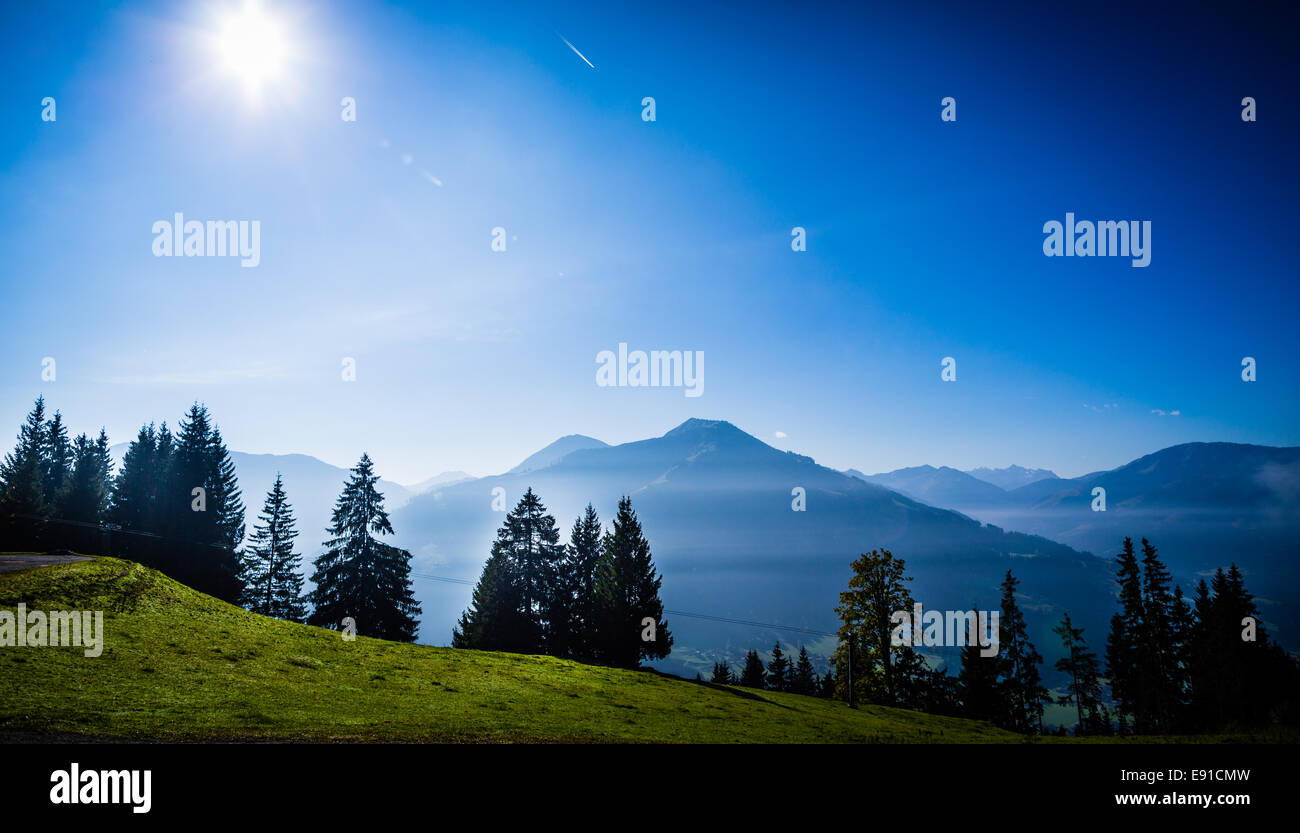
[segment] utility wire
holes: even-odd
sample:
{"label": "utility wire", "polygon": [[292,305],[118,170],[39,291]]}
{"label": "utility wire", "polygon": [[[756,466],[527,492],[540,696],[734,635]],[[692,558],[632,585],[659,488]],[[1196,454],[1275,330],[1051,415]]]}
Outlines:
{"label": "utility wire", "polygon": [[[794,626],[782,625],[676,610],[665,609],[664,613],[672,615],[757,628],[780,630],[829,637],[837,637],[836,633]],[[75,526],[93,528],[118,534],[125,534],[166,540],[165,536],[118,527],[105,529],[104,525],[58,519],[39,518],[28,515],[16,514],[11,516]],[[439,576],[427,573],[412,571],[411,576],[428,580],[467,586],[475,586],[475,581]],[[187,543],[218,548],[213,545],[194,541],[182,541],[179,543]]]}
{"label": "utility wire", "polygon": [[[836,637],[836,633],[800,627],[774,624],[675,610],[664,609],[664,613],[679,616],[746,626],[758,628],[783,630],[821,636]],[[475,582],[467,580],[443,577],[425,573],[412,571],[410,575],[424,579],[456,584],[473,586]]]}

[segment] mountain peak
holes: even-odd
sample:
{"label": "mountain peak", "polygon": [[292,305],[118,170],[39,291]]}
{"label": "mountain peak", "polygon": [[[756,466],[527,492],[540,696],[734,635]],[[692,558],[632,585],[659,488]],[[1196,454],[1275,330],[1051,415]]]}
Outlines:
{"label": "mountain peak", "polygon": [[745,433],[732,424],[724,420],[709,420],[697,418],[690,418],[663,435],[665,437],[671,437],[704,432],[712,430],[743,434]]}
{"label": "mountain peak", "polygon": [[531,455],[506,474],[521,474],[550,466],[558,462],[564,457],[575,451],[596,448],[604,448],[609,446],[605,443],[589,436],[577,434],[570,434],[560,438]]}
{"label": "mountain peak", "polygon": [[1010,491],[1025,485],[1043,480],[1054,480],[1059,479],[1055,473],[1047,469],[1039,469],[1027,468],[1014,464],[1004,468],[996,469],[985,467],[981,467],[964,472],[971,476],[1005,490]]}

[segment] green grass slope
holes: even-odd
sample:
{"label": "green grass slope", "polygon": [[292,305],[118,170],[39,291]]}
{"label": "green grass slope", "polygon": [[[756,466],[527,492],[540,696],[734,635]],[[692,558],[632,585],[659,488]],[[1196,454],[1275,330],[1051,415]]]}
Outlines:
{"label": "green grass slope", "polygon": [[261,617],[204,595],[133,562],[102,558],[78,563],[0,574],[0,608],[14,610],[21,601],[31,610],[104,610],[103,655],[91,659],[74,647],[0,647],[0,734],[67,733],[140,739],[205,740],[673,742],[1013,742],[1023,739],[981,723],[874,706],[856,708],[815,698],[696,683],[657,674],[596,667],[547,657],[456,650],[360,638],[346,642],[338,632]]}

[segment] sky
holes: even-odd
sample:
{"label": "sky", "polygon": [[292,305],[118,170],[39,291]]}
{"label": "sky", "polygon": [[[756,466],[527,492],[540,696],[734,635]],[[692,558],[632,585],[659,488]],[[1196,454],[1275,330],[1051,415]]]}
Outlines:
{"label": "sky", "polygon": [[[500,473],[559,436],[580,432],[614,444],[660,435],[689,417],[727,420],[767,442],[833,467],[875,472],[913,465],[1048,467],[1067,477],[1109,467],[1190,440],[1300,445],[1296,259],[1296,73],[1286,26],[1239,8],[1217,14],[1181,5],[965,8],[966,4],[835,5],[364,3],[260,2],[277,35],[268,50],[222,51],[245,0],[177,1],[73,4],[54,17],[34,7],[4,10],[0,111],[0,425],[16,429],[39,394],[78,431],[127,440],[147,421],[176,422],[194,400],[206,403],[234,451],[309,454],[345,467],[368,451],[383,477],[410,484],[445,470]],[[1151,265],[1136,269],[1126,257],[1045,257],[1043,224],[1070,211],[1079,219],[1151,221]],[[249,269],[232,257],[155,257],[154,224],[181,212],[187,220],[258,220],[260,263]],[[627,348],[703,352],[702,396],[677,387],[599,387],[597,354]],[[1242,358],[1256,359],[1257,381],[1241,381]],[[1241,120],[1243,96],[1256,99],[1257,121]],[[792,228],[806,229],[806,251],[792,251]],[[956,99],[956,121],[941,120],[943,98]],[[956,381],[941,380],[943,358],[956,359]],[[355,100],[355,122],[342,119],[344,97]],[[643,120],[644,97],[655,98],[655,121]],[[55,99],[56,120],[42,120],[46,96]],[[491,248],[496,227],[504,228],[505,252]]]}

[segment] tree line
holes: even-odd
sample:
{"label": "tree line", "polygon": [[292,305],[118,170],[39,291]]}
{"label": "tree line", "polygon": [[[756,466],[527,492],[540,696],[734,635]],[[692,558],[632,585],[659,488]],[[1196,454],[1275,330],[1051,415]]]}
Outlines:
{"label": "tree line", "polygon": [[628,497],[620,499],[611,530],[606,531],[591,503],[572,525],[568,545],[559,542],[559,529],[539,497],[529,488],[501,525],[468,607],[453,631],[453,647],[540,654],[633,669],[644,660],[660,659],[669,655],[673,641],[659,596],[662,581],[653,563],[649,542]]}
{"label": "tree line", "polygon": [[904,561],[884,549],[863,554],[854,563],[848,589],[840,594],[838,643],[832,659],[831,696],[848,700],[850,678],[856,700],[988,721],[1002,728],[1027,734],[1042,733],[1044,706],[1053,703],[1075,709],[1075,735],[1205,732],[1294,724],[1300,716],[1300,664],[1263,630],[1254,601],[1236,564],[1198,583],[1195,600],[1189,605],[1149,541],[1143,539],[1140,563],[1131,539],[1126,538],[1117,557],[1118,611],[1111,620],[1103,665],[1067,612],[1052,632],[1060,638],[1065,653],[1053,666],[1067,678],[1063,691],[1053,696],[1042,684],[1039,668],[1043,660],[1031,641],[1016,597],[1019,580],[1008,570],[1002,583],[997,654],[985,657],[971,638],[961,649],[959,673],[950,676],[945,667],[932,668],[915,648],[891,643],[891,614],[913,608]]}
{"label": "tree line", "polygon": [[123,556],[162,571],[181,583],[263,615],[337,628],[351,616],[359,633],[380,638],[413,641],[420,609],[411,592],[410,553],[381,541],[378,536],[393,534],[371,460],[363,453],[337,500],[321,555],[315,559],[314,591],[304,595],[300,553],[295,552],[296,523],[282,478],[277,475],[247,542],[244,507],[234,465],[220,431],[205,406],[195,403],[172,431],[166,423],[142,425],[114,475],[105,430],[93,442],[84,433],[71,442],[60,412],[49,419],[41,396],[20,429],[17,444],[0,465],[0,530],[9,546],[40,550],[63,550]]}
{"label": "tree line", "polygon": [[[840,624],[830,670],[819,680],[803,645],[793,663],[777,643],[766,666],[752,649],[739,672],[715,662],[711,682],[844,699],[871,702],[978,719],[1021,733],[1041,733],[1046,703],[1075,708],[1075,734],[1202,732],[1296,722],[1300,716],[1300,666],[1259,624],[1257,607],[1236,564],[1199,583],[1190,603],[1146,538],[1140,557],[1127,537],[1116,559],[1119,609],[1111,619],[1102,661],[1067,613],[1054,629],[1065,652],[1055,665],[1068,682],[1054,697],[1042,684],[1037,653],[1017,601],[1018,581],[1008,569],[1002,583],[997,655],[983,657],[977,644],[963,646],[957,675],[930,665],[916,648],[891,644],[891,615],[914,608],[904,562],[885,549],[860,555],[836,611]],[[380,539],[394,534],[372,461],[364,453],[344,484],[313,571],[314,591],[304,594],[295,518],[279,474],[246,541],[244,507],[231,455],[205,406],[195,402],[173,431],[166,423],[142,425],[114,476],[106,431],[71,438],[60,412],[48,418],[42,396],[20,428],[16,446],[0,463],[0,531],[8,547],[120,554],[165,572],[187,585],[265,615],[336,629],[349,617],[359,634],[401,641],[414,641],[421,609],[412,592],[410,553]],[[644,532],[628,497],[621,498],[611,529],[606,531],[591,504],[574,522],[567,545],[539,497],[529,488],[499,528],[471,601],[453,632],[454,647],[542,654],[629,668],[669,655],[673,642],[659,596],[661,585]]]}
{"label": "tree line", "polygon": [[[84,433],[71,442],[60,412],[49,419],[41,396],[20,429],[17,446],[0,464],[0,531],[10,547],[119,554],[160,570],[182,583],[263,615],[337,629],[349,618],[357,633],[384,639],[415,641],[421,609],[412,592],[411,553],[382,540],[394,534],[373,462],[364,452],[337,499],[311,579],[315,590],[304,594],[296,521],[285,485],[278,473],[246,541],[245,510],[233,462],[219,430],[205,406],[195,402],[173,433],[166,423],[142,426],[114,476],[106,431],[91,441]],[[453,634],[454,647],[544,654],[624,667],[667,656],[673,643],[659,596],[662,581],[653,564],[650,547],[629,498],[621,499],[611,531],[605,531],[592,505],[574,523],[568,544],[561,544],[554,519],[530,488],[498,531],[471,602]]]}
{"label": "tree line", "polygon": [[817,674],[805,646],[800,646],[797,659],[791,661],[778,642],[773,645],[769,662],[765,665],[756,650],[749,650],[741,670],[737,672],[726,662],[714,662],[710,682],[715,684],[736,685],[767,690],[828,698],[835,696],[833,671],[829,670],[823,678]]}

